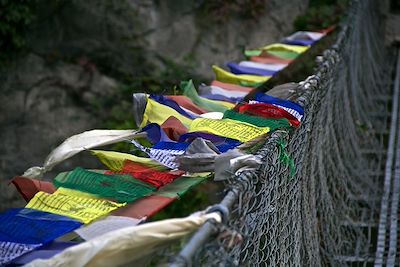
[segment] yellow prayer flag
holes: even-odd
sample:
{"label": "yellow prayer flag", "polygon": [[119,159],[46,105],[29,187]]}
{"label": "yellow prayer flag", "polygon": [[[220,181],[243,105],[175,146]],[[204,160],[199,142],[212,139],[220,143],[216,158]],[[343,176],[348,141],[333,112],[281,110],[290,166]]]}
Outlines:
{"label": "yellow prayer flag", "polygon": [[79,197],[90,198],[99,199],[99,195],[98,197],[97,195],[85,192],[72,189],[69,188],[59,187],[56,192],[52,193],[55,194],[61,194],[71,196]]}
{"label": "yellow prayer flag", "polygon": [[221,119],[219,120],[202,118],[198,118],[193,121],[190,128],[190,132],[203,131],[230,138],[238,140],[242,142],[247,142],[251,140],[269,132],[271,130],[267,127],[259,127],[246,123],[228,119]]}
{"label": "yellow prayer flag", "polygon": [[226,108],[231,109],[235,107],[235,104],[229,102],[218,100],[214,100],[208,99],[200,96],[198,96],[204,100],[202,101],[210,102],[208,103],[213,103],[225,106]]}
{"label": "yellow prayer flag", "polygon": [[126,203],[115,203],[107,200],[76,196],[59,193],[50,194],[43,192],[38,192],[29,202],[25,207],[28,208],[44,211],[69,217],[79,220],[86,224],[101,217],[122,206],[126,205]]}
{"label": "yellow prayer flag", "polygon": [[140,126],[141,128],[145,127],[148,123],[156,123],[160,125],[164,123],[168,118],[172,116],[176,118],[183,123],[186,127],[190,127],[192,120],[182,115],[174,109],[162,104],[161,104],[154,100],[147,97],[147,104],[144,113],[143,120]]}
{"label": "yellow prayer flag", "polygon": [[108,168],[113,171],[121,171],[123,167],[125,161],[127,160],[143,164],[158,170],[164,170],[169,169],[156,161],[150,158],[139,157],[131,154],[111,151],[95,150],[91,150],[91,153],[94,155]]}
{"label": "yellow prayer flag", "polygon": [[216,80],[227,83],[242,85],[252,86],[256,86],[265,82],[271,78],[271,76],[261,76],[253,75],[241,74],[239,75],[233,74],[215,65],[212,66],[214,72],[216,76]]}
{"label": "yellow prayer flag", "polygon": [[304,52],[309,48],[308,46],[290,45],[278,43],[274,43],[276,44],[271,44],[261,48],[262,50],[271,51],[289,51],[294,52],[300,54]]}

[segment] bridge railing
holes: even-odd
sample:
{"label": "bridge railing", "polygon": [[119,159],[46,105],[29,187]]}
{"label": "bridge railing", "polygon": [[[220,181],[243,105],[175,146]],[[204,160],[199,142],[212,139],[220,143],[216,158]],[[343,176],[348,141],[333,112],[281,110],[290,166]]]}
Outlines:
{"label": "bridge railing", "polygon": [[293,132],[280,131],[274,132],[256,154],[262,157],[264,164],[256,171],[244,172],[226,182],[226,195],[221,203],[213,207],[211,211],[219,211],[224,217],[223,223],[217,223],[211,220],[199,229],[172,260],[172,266],[301,266],[342,265],[371,261],[370,255],[374,254],[371,229],[379,216],[379,201],[381,194],[381,178],[379,174],[384,163],[384,153],[377,153],[385,150],[384,132],[387,127],[388,99],[388,87],[385,83],[389,78],[388,64],[384,65],[386,53],[381,34],[382,24],[379,1],[367,0],[363,1],[353,1],[346,17],[342,23],[335,44],[317,58],[318,66],[314,74],[301,83],[297,102],[305,107],[305,116],[300,128]]}

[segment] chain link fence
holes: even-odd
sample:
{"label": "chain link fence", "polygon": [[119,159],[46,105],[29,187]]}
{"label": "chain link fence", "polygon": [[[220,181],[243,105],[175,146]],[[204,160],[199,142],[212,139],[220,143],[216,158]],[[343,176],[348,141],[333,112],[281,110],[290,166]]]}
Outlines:
{"label": "chain link fence", "polygon": [[367,265],[375,251],[374,244],[374,224],[379,216],[379,203],[381,192],[381,174],[384,163],[385,136],[388,126],[389,94],[390,66],[381,35],[383,24],[378,0],[352,1],[347,17],[340,26],[340,30],[335,44],[317,58],[318,66],[314,74],[300,84],[297,102],[305,106],[305,115],[301,127],[293,132],[277,131],[271,134],[257,154],[262,157],[263,163],[257,172],[246,172],[231,178],[226,184],[226,196],[222,202],[211,209],[221,211],[225,219],[221,225],[209,220],[171,260],[171,266],[320,266]]}

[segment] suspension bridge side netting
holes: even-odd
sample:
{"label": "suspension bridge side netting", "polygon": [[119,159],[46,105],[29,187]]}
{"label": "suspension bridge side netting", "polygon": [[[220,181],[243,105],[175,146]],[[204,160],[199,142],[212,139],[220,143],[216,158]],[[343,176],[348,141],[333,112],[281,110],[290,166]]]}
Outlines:
{"label": "suspension bridge side netting", "polygon": [[[355,260],[348,256],[357,255],[365,256],[374,253],[370,232],[359,226],[363,222],[376,219],[379,215],[378,199],[381,193],[381,181],[374,173],[381,170],[384,159],[374,153],[385,149],[382,139],[378,139],[376,134],[387,129],[386,118],[382,116],[387,110],[387,103],[378,99],[388,93],[384,81],[389,80],[385,59],[379,1],[354,1],[350,7],[348,15],[341,25],[335,44],[318,58],[318,68],[314,74],[301,83],[301,92],[297,101],[305,107],[305,115],[303,124],[295,132],[278,131],[272,134],[257,154],[263,157],[263,164],[257,172],[246,172],[229,180],[226,186],[235,200],[230,210],[230,218],[225,224],[212,224],[208,241],[202,244],[191,241],[185,249],[194,252],[191,258],[184,258],[182,253],[174,258],[174,264],[183,265],[226,266],[324,266],[328,265],[343,266]],[[372,156],[364,151],[372,151]]]}

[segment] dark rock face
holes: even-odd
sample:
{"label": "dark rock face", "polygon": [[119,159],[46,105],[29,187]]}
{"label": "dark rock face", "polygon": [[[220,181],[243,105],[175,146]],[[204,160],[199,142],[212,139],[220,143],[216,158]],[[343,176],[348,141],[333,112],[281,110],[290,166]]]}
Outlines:
{"label": "dark rock face", "polygon": [[[194,75],[199,75],[207,79],[213,79],[210,64],[222,65],[228,60],[241,59],[243,47],[256,47],[276,41],[292,31],[292,24],[295,17],[305,11],[308,1],[298,0],[281,1],[277,0],[265,0],[265,5],[256,18],[243,18],[232,12],[224,15],[202,12],[202,5],[208,1],[182,0],[153,1],[147,0],[128,0],[114,1],[107,0],[38,1],[40,5],[38,19],[29,31],[28,42],[33,53],[13,63],[11,68],[0,74],[1,89],[0,94],[0,142],[0,210],[20,204],[20,198],[12,187],[7,185],[8,179],[21,174],[30,166],[41,166],[48,153],[69,136],[103,126],[102,120],[113,107],[101,106],[100,115],[87,106],[99,103],[99,99],[112,97],[119,84],[111,77],[138,77],[162,70],[168,66],[166,62],[172,61],[181,66],[193,65]],[[94,162],[88,162],[86,158],[79,155],[61,165],[60,169],[70,169],[76,166],[93,166]],[[74,65],[66,62],[80,62]]]}
{"label": "dark rock face", "polygon": [[[234,60],[242,57],[242,51],[244,47],[256,47],[276,41],[291,32],[294,19],[306,9],[308,1],[299,0],[279,1],[281,0],[247,1],[249,6],[253,2],[260,2],[263,7],[254,18],[244,18],[239,16],[240,10],[229,9],[234,3],[226,3],[214,4],[211,10],[204,10],[208,1],[186,0],[171,0],[163,1],[141,0],[101,1],[95,0],[79,1],[62,1],[58,4],[45,4],[40,8],[42,20],[33,28],[30,37],[31,45],[36,53],[43,54],[52,53],[70,57],[88,57],[96,63],[104,66],[105,62],[110,70],[129,75],[138,75],[151,71],[155,71],[168,60],[173,60],[181,64],[193,64],[196,74],[212,79],[211,64],[223,64],[228,60]],[[212,13],[218,8],[223,11]],[[223,14],[224,9],[228,10]]]}
{"label": "dark rock face", "polygon": [[[0,96],[1,101],[0,110],[0,137],[2,141],[0,145],[0,165],[1,195],[0,210],[3,206],[9,206],[15,198],[15,192],[6,184],[8,179],[16,175],[20,175],[31,166],[41,166],[47,154],[67,137],[90,129],[97,128],[101,125],[100,118],[86,109],[90,102],[97,98],[101,98],[116,89],[117,85],[115,81],[96,72],[89,71],[80,66],[63,63],[59,63],[49,66],[41,57],[30,55],[16,63],[14,69],[9,70],[2,85]],[[86,163],[92,166],[92,162],[82,162],[83,157],[78,156],[71,161],[67,161],[60,167],[66,169]]]}

